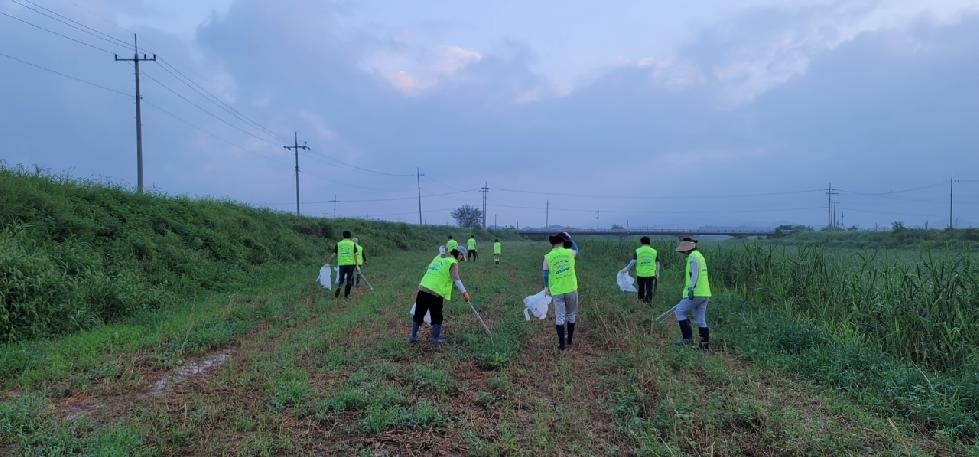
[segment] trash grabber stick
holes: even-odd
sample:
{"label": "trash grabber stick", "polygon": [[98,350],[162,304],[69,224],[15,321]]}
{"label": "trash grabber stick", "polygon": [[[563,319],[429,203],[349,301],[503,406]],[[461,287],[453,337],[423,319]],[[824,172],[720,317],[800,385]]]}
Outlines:
{"label": "trash grabber stick", "polygon": [[675,305],[663,313],[655,319],[658,322],[662,321],[668,314],[672,312],[676,309],[677,305]]}
{"label": "trash grabber stick", "polygon": [[358,265],[357,270],[357,271],[363,281],[367,284],[371,291],[375,290],[363,274],[362,271]]}
{"label": "trash grabber stick", "polygon": [[491,332],[489,328],[475,308],[472,304],[471,302],[467,302],[470,308],[477,318],[486,332],[489,336],[492,336]]}

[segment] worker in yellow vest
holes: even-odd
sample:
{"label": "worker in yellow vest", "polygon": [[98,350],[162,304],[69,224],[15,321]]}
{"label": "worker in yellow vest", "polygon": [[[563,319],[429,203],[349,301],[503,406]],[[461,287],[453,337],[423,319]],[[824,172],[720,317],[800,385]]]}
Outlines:
{"label": "worker in yellow vest", "polygon": [[494,260],[495,264],[499,264],[501,259],[502,251],[502,247],[501,243],[498,239],[494,239],[493,246],[493,250]]}
{"label": "worker in yellow vest", "polygon": [[707,265],[704,257],[697,249],[697,243],[695,239],[685,237],[679,243],[676,251],[687,255],[684,278],[685,282],[680,302],[676,305],[675,314],[681,333],[681,338],[673,344],[680,345],[687,345],[692,343],[692,329],[687,315],[692,313],[694,324],[698,327],[700,339],[699,348],[704,349],[709,349],[709,330],[706,320],[706,312],[711,292],[709,282]]}
{"label": "worker in yellow vest", "polygon": [[545,294],[552,296],[555,309],[555,327],[558,338],[558,349],[564,351],[567,345],[572,345],[578,304],[577,281],[575,269],[575,251],[564,247],[566,239],[561,234],[548,236],[552,249],[544,257],[542,268],[542,278]]}
{"label": "worker in yellow vest", "polygon": [[454,249],[458,246],[458,241],[454,240],[453,236],[449,234],[448,239],[448,240],[445,246],[446,246],[447,251],[450,251]]}
{"label": "worker in yellow vest", "polygon": [[477,258],[476,241],[475,236],[473,233],[467,241],[467,254],[468,260],[475,261]]}
{"label": "worker in yellow vest", "polygon": [[344,298],[348,298],[350,293],[353,281],[353,276],[356,269],[356,264],[357,246],[351,238],[351,233],[348,229],[342,232],[343,239],[336,243],[336,246],[327,263],[328,265],[336,258],[339,269],[337,288],[334,293],[335,297],[339,297],[342,284],[344,287]]}
{"label": "worker in yellow vest", "polygon": [[359,285],[362,278],[362,274],[361,270],[362,266],[366,265],[366,256],[363,249],[362,245],[359,244],[359,237],[353,237],[352,240],[355,244],[356,248],[356,268],[354,274],[354,285]]}
{"label": "worker in yellow vest", "polygon": [[464,259],[464,255],[457,249],[453,249],[448,252],[449,256],[438,255],[432,259],[418,287],[415,303],[415,309],[409,343],[417,343],[417,331],[423,323],[426,312],[430,312],[432,327],[431,341],[435,343],[443,343],[447,341],[441,337],[441,332],[443,320],[443,302],[451,299],[453,285],[461,292],[464,300],[468,302],[472,299],[463,284],[459,275],[458,262]]}
{"label": "worker in yellow vest", "polygon": [[659,269],[659,263],[657,259],[657,251],[650,246],[650,239],[647,235],[640,238],[640,247],[636,249],[630,262],[624,267],[622,271],[627,271],[635,265],[636,269],[638,299],[647,304],[651,303],[656,291],[657,285],[657,276]]}

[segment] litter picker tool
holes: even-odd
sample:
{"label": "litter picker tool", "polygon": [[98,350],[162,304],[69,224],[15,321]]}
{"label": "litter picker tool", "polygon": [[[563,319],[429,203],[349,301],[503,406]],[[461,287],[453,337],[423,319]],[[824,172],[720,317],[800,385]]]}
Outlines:
{"label": "litter picker tool", "polygon": [[363,274],[359,266],[356,267],[358,273],[363,281],[367,284],[371,291],[375,290]]}
{"label": "litter picker tool", "polygon": [[655,319],[657,322],[661,322],[667,316],[676,309],[677,305],[675,305],[663,313]]}
{"label": "litter picker tool", "polygon": [[472,301],[467,301],[467,303],[472,311],[475,315],[488,335],[492,336],[491,332],[489,328],[475,308],[471,302]]}

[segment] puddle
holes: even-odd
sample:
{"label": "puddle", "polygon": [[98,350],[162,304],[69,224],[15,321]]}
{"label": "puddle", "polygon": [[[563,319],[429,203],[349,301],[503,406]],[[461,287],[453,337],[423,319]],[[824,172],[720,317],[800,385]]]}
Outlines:
{"label": "puddle", "polygon": [[229,350],[211,355],[205,358],[199,360],[186,363],[173,372],[166,374],[159,379],[150,390],[150,395],[159,395],[168,387],[179,384],[204,373],[211,369],[221,366],[229,360],[232,354]]}

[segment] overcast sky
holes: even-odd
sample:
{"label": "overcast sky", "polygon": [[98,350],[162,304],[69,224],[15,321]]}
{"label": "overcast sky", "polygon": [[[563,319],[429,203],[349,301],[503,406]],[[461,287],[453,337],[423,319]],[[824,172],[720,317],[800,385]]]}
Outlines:
{"label": "overcast sky", "polygon": [[793,224],[824,226],[829,220],[827,188],[832,182],[837,217],[844,226],[947,226],[949,215],[949,179],[954,179],[955,226],[979,226],[979,180],[979,143],[979,0],[842,0],[650,2],[493,1],[131,0],[0,0],[0,159],[8,166],[40,167],[51,173],[136,187],[134,68],[113,56],[132,58],[132,34],[138,34],[141,51],[159,58],[142,64],[144,178],[147,189],[162,194],[227,199],[284,211],[295,211],[294,155],[281,146],[292,143],[294,131],[312,150],[300,151],[300,202],[304,215],[349,216],[418,222],[416,168],[420,170],[424,222],[450,223],[449,211],[463,204],[483,205],[479,188],[488,183],[487,222],[501,225],[636,226],[680,227]]}

